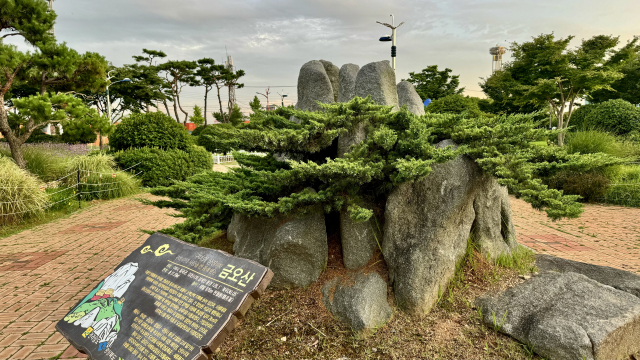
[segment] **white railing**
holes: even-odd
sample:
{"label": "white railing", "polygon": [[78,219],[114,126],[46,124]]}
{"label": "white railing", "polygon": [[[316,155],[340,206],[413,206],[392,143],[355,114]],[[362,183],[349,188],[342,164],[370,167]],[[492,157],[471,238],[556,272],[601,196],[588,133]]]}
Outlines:
{"label": "white railing", "polygon": [[226,155],[216,154],[212,154],[214,164],[219,164],[233,162],[235,161],[233,157],[233,155]]}

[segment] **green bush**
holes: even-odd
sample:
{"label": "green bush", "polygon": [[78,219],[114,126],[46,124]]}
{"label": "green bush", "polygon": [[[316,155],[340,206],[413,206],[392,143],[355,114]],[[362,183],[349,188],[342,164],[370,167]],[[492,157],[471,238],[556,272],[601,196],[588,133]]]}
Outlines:
{"label": "green bush", "polygon": [[[587,122],[587,119],[592,112],[597,108],[597,104],[588,104],[581,106],[574,110],[571,115],[569,125],[573,127],[574,129],[579,131],[583,130],[591,130],[594,125]],[[557,119],[556,122],[557,125]]]}
{"label": "green bush", "polygon": [[425,111],[430,113],[447,114],[445,113],[454,114],[461,114],[466,112],[472,117],[477,117],[483,115],[483,114],[478,105],[478,101],[472,98],[457,94],[453,95],[449,95],[431,102],[425,109]]}
{"label": "green bush", "polygon": [[109,138],[109,144],[112,150],[124,150],[132,148],[138,148],[149,147],[163,149],[186,149],[191,142],[189,136],[188,132],[184,126],[178,123],[170,117],[160,112],[150,112],[148,113],[135,113],[125,118],[116,127],[114,132]]}
{"label": "green bush", "polygon": [[0,155],[0,224],[12,224],[20,222],[30,217],[39,216],[42,214],[44,209],[49,203],[47,194],[44,191],[45,184],[37,178],[26,171],[19,168],[10,158]]}
{"label": "green bush", "polygon": [[210,152],[215,153],[222,152],[227,153],[239,148],[239,140],[235,135],[235,127],[232,125],[227,123],[225,124],[208,125],[203,131],[201,131],[198,137],[198,145],[202,146]]}
{"label": "green bush", "polygon": [[[80,183],[77,188],[81,195],[83,200],[102,199],[111,199],[126,196],[137,193],[139,180],[133,173],[137,168],[133,168],[129,173],[116,170],[116,164],[113,156],[102,153],[87,155],[74,157],[69,160],[65,172],[70,173],[76,171],[80,171]],[[62,185],[65,187],[70,187],[78,184],[78,175],[65,178]],[[116,175],[114,179],[113,174]]]}
{"label": "green bush", "polygon": [[610,167],[607,172],[607,176],[611,179],[611,184],[608,189],[606,194],[605,201],[608,203],[629,206],[640,207],[640,165],[621,165]]}
{"label": "green bush", "polygon": [[197,126],[191,133],[192,136],[199,136],[201,132],[209,126],[210,125],[205,126],[203,125],[199,125],[201,126]]}
{"label": "green bush", "polygon": [[143,171],[140,177],[143,185],[148,187],[165,186],[171,185],[176,180],[183,181],[195,174],[208,170],[212,170],[213,164],[213,160],[211,154],[203,148],[199,146],[191,145],[186,151],[177,149],[169,150],[164,150],[156,148],[147,148],[131,149],[115,153],[115,160],[121,168],[127,168],[139,163],[141,163],[135,168],[137,172]]}
{"label": "green bush", "polygon": [[97,138],[96,132],[92,129],[91,125],[86,121],[80,120],[75,121],[70,121],[66,123],[63,128],[63,133],[59,136],[63,143],[64,142],[70,144],[83,144],[94,143]]}
{"label": "green bush", "polygon": [[568,133],[566,137],[566,150],[570,153],[577,153],[586,154],[603,153],[619,157],[630,157],[640,155],[640,147],[638,144],[620,139],[614,135],[603,131],[595,130],[588,130],[586,131],[580,131],[573,133]]}
{"label": "green bush", "polygon": [[[593,129],[599,129],[619,135],[624,135],[634,131],[640,131],[640,109],[628,102],[621,99],[614,99],[597,104],[592,108],[586,110],[585,118],[580,125],[584,128]],[[581,121],[579,116],[578,121]]]}
{"label": "green bush", "polygon": [[610,182],[608,178],[601,174],[596,172],[582,173],[577,172],[563,171],[547,179],[547,183],[550,188],[559,190],[563,190],[565,194],[581,196],[583,201],[589,202],[602,201],[605,197]]}

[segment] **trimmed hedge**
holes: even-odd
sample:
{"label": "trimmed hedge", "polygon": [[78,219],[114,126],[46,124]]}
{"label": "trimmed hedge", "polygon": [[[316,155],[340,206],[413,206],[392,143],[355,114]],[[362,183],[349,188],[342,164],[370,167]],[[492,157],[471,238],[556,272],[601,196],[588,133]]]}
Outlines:
{"label": "trimmed hedge", "polygon": [[112,150],[125,150],[133,148],[141,148],[145,147],[156,148],[167,150],[172,149],[180,149],[185,150],[192,142],[189,134],[185,127],[174,120],[170,117],[160,112],[151,112],[147,113],[135,113],[123,119],[121,123],[117,125],[114,132],[109,138],[109,144]]}
{"label": "trimmed hedge", "polygon": [[221,152],[228,153],[240,147],[240,141],[236,135],[236,128],[230,124],[227,123],[223,124],[217,124],[208,126],[200,132],[197,138],[198,142],[198,145],[202,146],[210,152]]}
{"label": "trimmed hedge", "polygon": [[195,174],[213,169],[213,160],[211,154],[206,150],[199,146],[191,145],[185,150],[176,149],[168,150],[147,147],[120,151],[113,154],[116,162],[123,170],[139,163],[135,168],[137,172],[143,171],[139,176],[143,186],[151,187],[162,186],[168,186],[172,184],[174,180],[183,181]]}
{"label": "trimmed hedge", "polygon": [[580,130],[595,129],[606,131],[619,135],[624,135],[634,131],[640,131],[640,109],[628,102],[621,99],[613,99],[601,103],[584,106],[576,110],[572,116],[569,125],[573,125]]}
{"label": "trimmed hedge", "polygon": [[455,95],[449,95],[433,101],[429,105],[425,107],[425,111],[429,113],[450,114],[461,114],[467,112],[472,117],[478,117],[483,115],[483,113],[480,109],[476,100],[472,98],[463,96],[464,95],[453,94]]}

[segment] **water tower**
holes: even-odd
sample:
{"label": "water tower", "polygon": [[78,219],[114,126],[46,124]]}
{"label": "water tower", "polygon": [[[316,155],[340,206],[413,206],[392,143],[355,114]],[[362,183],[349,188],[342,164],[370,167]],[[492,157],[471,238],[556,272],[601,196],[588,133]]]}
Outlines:
{"label": "water tower", "polygon": [[506,49],[507,48],[496,45],[495,47],[490,48],[490,54],[491,54],[493,58],[492,63],[492,73],[503,70],[502,69],[502,56],[506,53]]}

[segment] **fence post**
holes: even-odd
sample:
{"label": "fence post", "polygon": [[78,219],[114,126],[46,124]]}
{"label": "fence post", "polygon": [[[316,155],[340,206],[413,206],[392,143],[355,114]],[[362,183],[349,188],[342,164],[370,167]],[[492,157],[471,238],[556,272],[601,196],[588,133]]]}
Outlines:
{"label": "fence post", "polygon": [[77,188],[76,186],[78,193],[78,198],[79,210],[81,207],[81,201],[80,184],[80,171],[78,167],[77,174]]}

